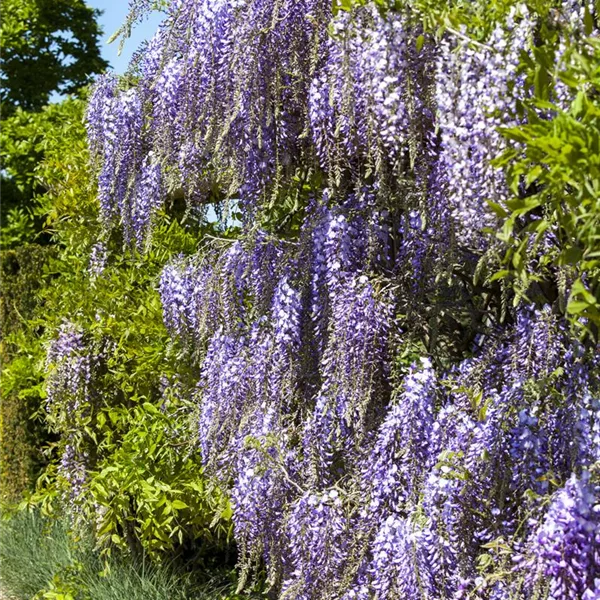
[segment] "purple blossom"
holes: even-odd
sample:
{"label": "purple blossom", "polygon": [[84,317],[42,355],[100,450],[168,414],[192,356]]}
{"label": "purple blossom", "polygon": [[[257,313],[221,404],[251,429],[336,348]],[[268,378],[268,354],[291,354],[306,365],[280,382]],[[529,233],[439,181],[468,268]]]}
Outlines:
{"label": "purple blossom", "polygon": [[61,458],[57,468],[58,474],[66,485],[64,497],[71,509],[79,513],[85,498],[85,487],[90,466],[89,454],[86,448],[86,434],[82,434],[81,418],[91,415],[95,398],[94,381],[99,361],[102,357],[101,353],[94,354],[88,344],[83,329],[69,321],[64,321],[59,328],[57,337],[49,345],[46,358],[46,367],[48,371],[46,382],[46,406],[49,417],[49,422],[54,431],[61,435],[64,445]]}
{"label": "purple blossom", "polygon": [[107,262],[107,250],[106,245],[102,242],[98,242],[92,246],[89,262],[88,270],[91,278],[95,279],[103,273]]}
{"label": "purple blossom", "polygon": [[103,76],[95,87],[87,110],[88,135],[93,161],[99,165],[98,190],[102,220],[105,226],[112,226],[119,217],[127,242],[136,241],[139,245],[146,235],[150,219],[157,206],[161,205],[160,172],[156,164],[145,152],[142,136],[144,119],[141,89],[131,88],[125,91],[119,90],[116,79],[111,76]]}
{"label": "purple blossom", "polygon": [[415,567],[415,555],[416,542],[415,537],[412,533],[410,524],[404,519],[394,516],[389,516],[381,524],[372,546],[373,560],[370,568],[372,576],[371,588],[379,598],[388,598],[397,597],[409,600],[419,600],[422,596],[419,586],[417,571]]}
{"label": "purple blossom", "polygon": [[159,288],[163,310],[163,316],[166,327],[172,336],[187,337],[192,335],[196,324],[196,315],[193,301],[194,295],[192,286],[185,268],[179,261],[165,266],[161,274]]}
{"label": "purple blossom", "polygon": [[70,507],[76,511],[80,511],[80,506],[85,497],[85,487],[89,478],[88,474],[89,460],[87,453],[78,448],[76,444],[67,442],[60,460],[58,467],[58,475],[64,479],[67,485],[67,489],[64,495]]}
{"label": "purple blossom", "polygon": [[447,207],[452,213],[457,239],[467,247],[480,248],[484,242],[481,232],[484,226],[495,227],[497,221],[487,206],[488,199],[503,205],[509,196],[502,171],[489,163],[506,148],[506,142],[497,127],[517,125],[516,103],[519,99],[518,91],[524,87],[517,85],[513,94],[510,86],[517,81],[517,69],[520,59],[520,52],[526,48],[533,33],[533,21],[526,12],[518,22],[515,13],[509,16],[506,23],[499,24],[486,41],[484,46],[447,38],[441,42],[436,78],[437,122],[440,129],[441,143],[440,161],[446,187]]}
{"label": "purple blossom", "polygon": [[421,365],[414,365],[405,379],[402,391],[395,400],[378,432],[375,444],[364,468],[364,484],[369,493],[369,510],[379,519],[389,511],[396,512],[408,501],[416,501],[423,473],[423,466],[429,464],[430,436],[433,428],[436,386],[436,377],[430,361],[422,358]]}
{"label": "purple blossom", "polygon": [[285,533],[289,541],[289,556],[287,562],[286,576],[282,588],[282,595],[287,594],[295,598],[306,600],[319,597],[334,597],[331,591],[344,569],[349,538],[348,521],[344,511],[343,498],[335,488],[318,493],[308,491],[300,497],[291,508],[290,514]]}
{"label": "purple blossom", "polygon": [[[385,403],[387,396],[387,378],[386,361],[389,326],[390,306],[385,299],[377,297],[367,277],[363,275],[346,280],[345,286],[340,286],[332,296],[331,325],[327,344],[321,362],[321,386],[316,396],[314,413],[307,425],[306,441],[311,453],[317,452],[321,468],[328,470],[343,455],[343,462],[351,463],[356,456],[362,437],[366,434],[370,412]],[[328,477],[323,471],[318,476],[326,481]]]}
{"label": "purple blossom", "polygon": [[57,337],[50,344],[46,358],[46,367],[49,371],[46,386],[47,397],[46,404],[48,412],[59,410],[63,407],[67,407],[67,413],[75,412],[79,407],[87,402],[92,375],[91,359],[84,338],[84,331],[71,322],[65,321],[60,326]]}
{"label": "purple blossom", "polygon": [[589,475],[585,475],[580,479],[572,475],[563,489],[556,494],[547,514],[532,540],[532,564],[527,566],[534,568],[528,572],[529,590],[544,582],[549,584],[549,598],[556,600],[576,598],[597,598],[600,580],[600,490],[598,486],[589,481]]}
{"label": "purple blossom", "polygon": [[383,171],[397,169],[403,153],[407,153],[409,139],[415,135],[418,124],[410,113],[410,74],[418,60],[421,70],[427,62],[424,56],[418,56],[412,38],[413,32],[403,15],[390,11],[383,16],[372,2],[351,12],[341,12],[332,24],[333,35],[328,43],[326,59],[317,71],[309,89],[308,104],[314,144],[321,166],[328,171],[331,181],[339,184],[342,169],[357,172],[366,167],[374,168],[381,175]]}
{"label": "purple blossom", "polygon": [[236,539],[240,547],[243,562],[256,563],[263,558],[273,584],[277,581],[283,568],[282,558],[285,554],[284,541],[281,533],[284,526],[285,511],[298,485],[291,477],[295,477],[294,467],[298,459],[288,447],[288,435],[279,422],[275,410],[267,410],[266,414],[260,411],[252,416],[244,430],[245,437],[239,446],[236,462],[236,474],[231,493]]}
{"label": "purple blossom", "polygon": [[201,411],[199,421],[199,436],[203,458],[206,463],[213,463],[221,454],[229,449],[229,443],[237,439],[236,434],[243,411],[249,382],[248,351],[244,338],[236,339],[218,330],[210,341],[203,365],[199,391],[201,395]]}
{"label": "purple blossom", "polygon": [[142,247],[143,243],[149,239],[153,217],[163,203],[163,177],[160,165],[154,162],[150,153],[142,165],[135,186],[135,190],[130,201],[131,205],[128,217],[137,247]]}

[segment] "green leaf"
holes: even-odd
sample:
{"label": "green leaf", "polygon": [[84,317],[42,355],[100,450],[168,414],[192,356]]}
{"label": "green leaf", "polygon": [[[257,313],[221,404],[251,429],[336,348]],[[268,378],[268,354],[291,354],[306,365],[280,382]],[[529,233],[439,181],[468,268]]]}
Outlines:
{"label": "green leaf", "polygon": [[586,35],[589,36],[593,33],[594,27],[594,21],[593,17],[590,13],[588,4],[586,1],[585,5],[584,20],[584,30]]}
{"label": "green leaf", "polygon": [[500,271],[496,271],[490,278],[490,284],[494,281],[498,281],[500,279],[504,279],[510,275],[510,271],[506,269],[501,269]]}
{"label": "green leaf", "polygon": [[577,94],[571,105],[571,112],[576,118],[580,117],[585,114],[587,106],[587,99],[586,95],[584,91],[580,90]]}
{"label": "green leaf", "polygon": [[417,52],[420,52],[422,50],[424,43],[425,38],[424,37],[421,33],[416,39],[416,48]]}
{"label": "green leaf", "polygon": [[226,506],[223,510],[221,514],[222,519],[226,521],[232,520],[231,519],[233,515],[233,511],[230,503],[228,502]]}
{"label": "green leaf", "polygon": [[526,186],[529,187],[535,181],[536,181],[543,172],[543,168],[539,165],[535,165],[527,174],[525,180]]}
{"label": "green leaf", "polygon": [[595,297],[584,285],[580,279],[577,279],[574,283],[571,290],[571,297],[583,297],[588,305],[594,305],[597,301]]}
{"label": "green leaf", "polygon": [[155,415],[160,414],[160,412],[158,408],[149,402],[145,402],[142,406],[143,406],[144,410],[149,413]]}
{"label": "green leaf", "polygon": [[534,79],[535,93],[537,97],[545,100],[548,99],[550,78],[548,71],[543,65],[539,65],[536,70]]}
{"label": "green leaf", "polygon": [[572,246],[567,248],[562,251],[559,257],[559,265],[567,265],[569,264],[574,265],[578,263],[583,257],[583,253],[581,249],[574,246]]}
{"label": "green leaf", "polygon": [[490,200],[487,200],[487,204],[492,210],[499,218],[503,219],[508,218],[509,214],[504,207],[503,207],[499,204]]}
{"label": "green leaf", "polygon": [[579,314],[583,312],[588,309],[590,305],[586,302],[572,300],[568,302],[567,309],[568,313],[573,314]]}

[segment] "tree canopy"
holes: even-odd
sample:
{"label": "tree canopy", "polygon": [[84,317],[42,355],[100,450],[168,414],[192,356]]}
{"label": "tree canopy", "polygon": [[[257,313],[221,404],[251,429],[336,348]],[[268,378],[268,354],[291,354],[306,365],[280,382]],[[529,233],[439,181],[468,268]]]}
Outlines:
{"label": "tree canopy", "polygon": [[88,7],[83,0],[1,0],[2,17],[1,31],[3,60],[0,72],[1,80],[2,109],[4,113],[11,112],[18,106],[26,110],[40,110],[49,100],[52,93],[68,94],[73,93],[91,81],[91,76],[104,70],[109,64],[100,56],[99,37],[102,33],[97,21],[100,11]]}

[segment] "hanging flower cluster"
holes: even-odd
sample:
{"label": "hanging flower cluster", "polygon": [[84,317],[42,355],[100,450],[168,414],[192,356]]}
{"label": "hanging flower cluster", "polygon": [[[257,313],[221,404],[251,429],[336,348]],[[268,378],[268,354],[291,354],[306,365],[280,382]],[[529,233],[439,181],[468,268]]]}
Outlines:
{"label": "hanging flower cluster", "polygon": [[373,4],[359,11],[343,13],[333,24],[333,33],[324,52],[325,58],[322,68],[318,69],[310,87],[308,102],[312,135],[320,165],[328,173],[331,180],[339,183],[344,176],[359,177],[370,171],[377,172],[382,185],[391,184],[389,175],[402,173],[410,159],[414,160],[418,141],[431,125],[431,113],[423,105],[424,95],[414,93],[411,87],[417,85],[425,94],[433,82],[427,71],[433,72],[432,58],[429,46],[418,51],[413,42],[418,34],[406,18],[398,14],[389,14],[384,19]]}
{"label": "hanging flower cluster", "polygon": [[597,597],[600,593],[600,583],[598,576],[600,565],[600,512],[598,508],[599,487],[589,482],[589,477],[587,473],[582,479],[578,479],[573,475],[562,490],[556,495],[546,517],[532,537],[533,559],[526,567],[530,569],[527,580],[528,586],[532,593],[540,589],[549,588],[549,597],[554,598],[582,598],[586,600]]}
{"label": "hanging flower cluster", "polygon": [[62,433],[66,441],[58,468],[59,473],[66,483],[68,499],[75,507],[82,496],[89,466],[88,453],[80,443],[80,432],[77,424],[81,413],[88,411],[91,404],[92,389],[95,361],[88,348],[83,330],[66,320],[60,327],[58,334],[49,346],[46,359],[46,367],[49,373],[46,383],[46,407],[55,428]]}
{"label": "hanging flower cluster", "polygon": [[97,84],[88,108],[88,129],[92,154],[100,164],[99,193],[104,220],[111,222],[120,214],[126,236],[139,243],[146,235],[155,209],[163,204],[167,192],[183,188],[189,199],[204,199],[217,181],[226,195],[238,194],[249,204],[263,197],[272,182],[290,176],[307,150],[307,95],[312,75],[320,59],[331,9],[329,1],[311,0],[290,3],[260,0],[224,2],[202,1],[170,2],[165,22],[139,59],[137,68],[142,77],[141,85],[121,90],[113,76],[106,76]]}
{"label": "hanging flower cluster", "polygon": [[[127,240],[142,244],[149,233],[153,217],[169,195],[183,192],[189,202],[220,199],[214,196],[215,185],[225,197],[239,197],[249,220],[258,205],[285,191],[299,172],[321,169],[332,189],[344,190],[364,180],[376,181],[372,191],[387,204],[391,193],[399,207],[416,210],[430,222],[437,211],[450,212],[460,241],[473,246],[470,234],[495,221],[484,200],[504,201],[506,194],[499,171],[488,164],[504,142],[494,127],[515,124],[515,97],[509,93],[515,83],[519,52],[529,45],[533,25],[527,15],[515,14],[504,27],[496,29],[484,50],[445,39],[437,49],[428,37],[417,49],[419,30],[406,15],[389,13],[384,17],[372,4],[337,15],[328,34],[331,3],[320,0],[289,3],[266,1],[217,2],[207,0],[170,3],[164,24],[134,65],[142,79],[138,85],[124,90],[112,75],[99,80],[90,101],[87,115],[90,147],[99,167],[99,194],[103,217],[108,225],[120,219]],[[439,188],[437,203],[427,202],[422,187]]]}
{"label": "hanging flower cluster", "polygon": [[436,71],[436,86],[437,122],[440,130],[441,146],[439,158],[448,208],[455,224],[456,234],[461,244],[470,247],[479,247],[486,242],[482,231],[484,227],[494,227],[497,223],[493,212],[486,209],[488,200],[503,206],[510,196],[503,171],[491,165],[491,161],[507,148],[507,143],[497,128],[501,126],[510,127],[518,124],[517,103],[523,99],[526,91],[518,71],[521,53],[531,46],[535,23],[527,13],[518,14],[515,10],[503,24],[496,27],[483,47],[474,47],[466,41],[455,43],[449,40],[442,40]]}
{"label": "hanging flower cluster", "polygon": [[[165,196],[181,188],[189,201],[205,200],[213,191],[238,199],[247,223],[239,239],[207,241],[195,256],[175,258],[163,270],[159,284],[166,327],[197,362],[200,375],[195,391],[198,445],[205,465],[230,493],[243,582],[252,569],[265,567],[272,590],[287,599],[427,599],[596,598],[600,576],[599,503],[597,465],[600,454],[600,382],[597,356],[573,337],[551,306],[527,306],[495,320],[474,298],[452,297],[447,278],[454,273],[472,283],[474,259],[491,244],[483,229],[497,224],[487,201],[502,207],[509,197],[502,173],[491,162],[507,145],[497,128],[520,123],[519,103],[528,92],[519,66],[522,55],[532,51],[537,21],[524,7],[514,11],[481,43],[448,34],[439,43],[422,35],[410,13],[381,13],[373,3],[330,17],[330,2],[262,0],[181,0],[169,3],[167,19],[136,63],[141,82],[127,90],[108,77],[97,84],[88,113],[90,145],[98,165],[100,202],[106,223],[121,219],[126,237],[141,245]],[[301,173],[313,182],[298,235],[283,237],[249,226],[259,211],[268,211]],[[407,359],[417,326],[404,316],[419,313],[429,344]],[[464,332],[463,346],[452,354],[434,343],[450,330]]]}

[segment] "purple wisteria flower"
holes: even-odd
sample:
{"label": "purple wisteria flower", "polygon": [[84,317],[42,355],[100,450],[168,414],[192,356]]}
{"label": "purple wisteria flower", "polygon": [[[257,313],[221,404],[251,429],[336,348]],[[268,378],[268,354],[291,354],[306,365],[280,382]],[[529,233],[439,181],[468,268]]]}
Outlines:
{"label": "purple wisteria flower", "polygon": [[65,481],[67,485],[67,489],[64,496],[68,506],[75,512],[81,512],[81,504],[85,498],[85,487],[89,477],[88,473],[89,463],[88,453],[78,448],[77,445],[67,442],[58,466],[58,473]]}
{"label": "purple wisteria flower", "polygon": [[[371,284],[366,276],[362,276],[346,279],[345,285],[339,287],[333,295],[328,342],[321,360],[321,386],[316,396],[313,417],[307,422],[305,443],[307,447],[307,454],[317,453],[316,464],[320,464],[318,477],[327,481],[329,477],[340,476],[343,463],[352,463],[356,458],[361,439],[366,434],[371,411],[384,404],[387,398],[387,384],[386,357],[390,323],[391,306],[384,298],[377,297]],[[337,461],[340,472],[335,475],[327,473]]]}
{"label": "purple wisteria flower", "polygon": [[339,491],[334,488],[318,493],[308,492],[301,496],[292,506],[285,533],[288,537],[290,554],[287,560],[286,576],[282,588],[282,594],[305,600],[331,595],[331,590],[343,572],[350,535],[347,517],[344,510],[343,501]]}
{"label": "purple wisteria flower", "polygon": [[50,344],[46,357],[46,366],[50,371],[46,386],[46,407],[48,411],[61,410],[66,407],[68,413],[78,410],[88,400],[92,374],[91,360],[84,338],[84,331],[71,322],[65,321],[60,326],[57,337]]}
{"label": "purple wisteria flower", "polygon": [[336,184],[341,183],[341,171],[357,172],[373,169],[382,177],[386,172],[401,171],[401,158],[409,153],[409,141],[422,134],[421,112],[411,111],[412,95],[411,85],[421,85],[420,73],[426,70],[429,62],[425,53],[417,50],[415,44],[410,42],[416,35],[403,14],[390,11],[383,16],[373,2],[351,12],[341,12],[331,25],[332,35],[328,42],[326,57],[311,84],[308,99],[309,114],[314,144],[321,165]]}
{"label": "purple wisteria flower", "polygon": [[494,227],[496,223],[494,214],[487,206],[488,199],[502,205],[509,199],[509,193],[502,170],[492,166],[490,161],[506,148],[506,142],[497,128],[514,126],[519,123],[516,107],[523,85],[512,86],[519,80],[517,72],[521,52],[528,48],[535,24],[527,13],[519,14],[513,11],[502,25],[498,25],[483,45],[450,38],[441,41],[436,80],[437,123],[440,130],[441,148],[439,159],[446,187],[447,207],[454,219],[457,239],[466,246],[479,248],[486,243],[481,233],[484,226]]}
{"label": "purple wisteria flower", "polygon": [[277,583],[282,574],[284,557],[286,553],[285,540],[282,534],[287,507],[299,488],[296,471],[297,457],[289,447],[289,434],[278,421],[276,409],[268,409],[265,413],[259,409],[249,420],[240,437],[245,435],[238,448],[235,468],[236,474],[231,493],[236,538],[242,555],[242,563],[254,564],[264,560],[271,584]]}
{"label": "purple wisteria flower", "polygon": [[600,487],[589,480],[589,473],[585,473],[581,478],[572,476],[563,488],[556,494],[547,514],[531,541],[532,561],[527,563],[528,590],[548,588],[548,598],[555,600],[564,600],[574,598],[586,600],[597,597],[600,592]]}
{"label": "purple wisteria flower", "polygon": [[80,512],[81,504],[85,498],[85,485],[88,479],[89,455],[81,432],[80,419],[90,414],[94,400],[94,376],[100,356],[93,354],[86,341],[84,330],[71,321],[64,321],[59,328],[57,336],[49,345],[46,357],[46,367],[48,371],[46,382],[46,406],[49,422],[54,431],[61,434],[65,445],[57,468],[58,474],[67,485],[63,495],[68,506],[75,512]]}
{"label": "purple wisteria flower", "polygon": [[103,273],[107,262],[107,249],[105,243],[99,242],[92,246],[91,250],[88,269],[91,279],[95,279]]}
{"label": "purple wisteria flower", "polygon": [[378,521],[389,512],[399,512],[408,501],[416,502],[423,474],[423,466],[429,464],[429,454],[431,447],[430,437],[433,429],[437,379],[429,359],[422,359],[421,365],[414,365],[404,381],[402,391],[394,401],[380,428],[371,454],[367,459],[364,469],[364,485],[369,495],[368,509]]}

